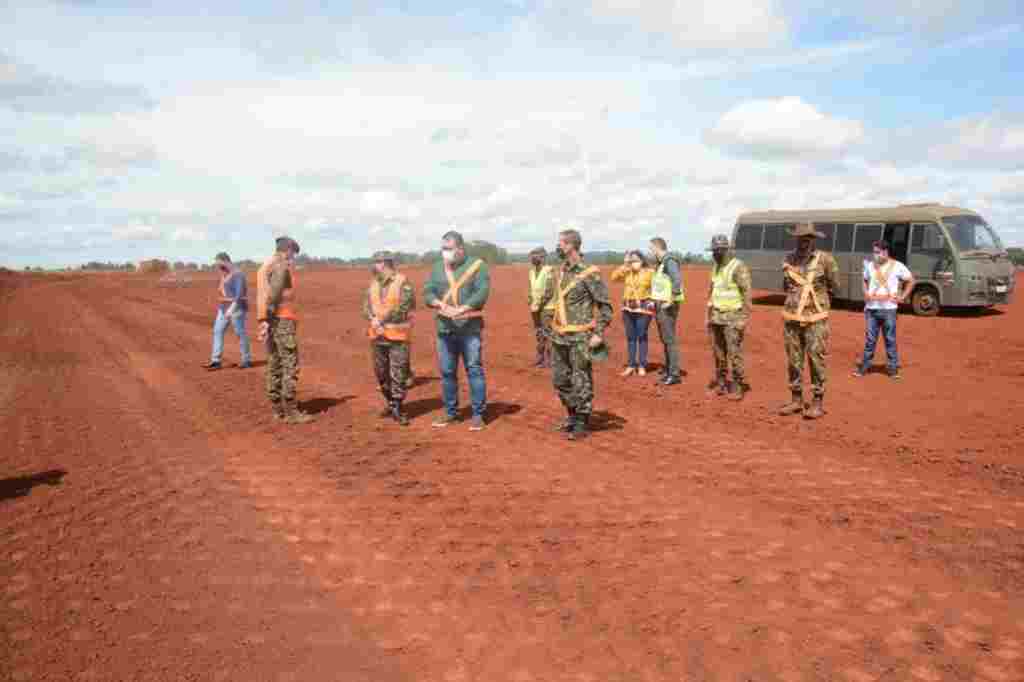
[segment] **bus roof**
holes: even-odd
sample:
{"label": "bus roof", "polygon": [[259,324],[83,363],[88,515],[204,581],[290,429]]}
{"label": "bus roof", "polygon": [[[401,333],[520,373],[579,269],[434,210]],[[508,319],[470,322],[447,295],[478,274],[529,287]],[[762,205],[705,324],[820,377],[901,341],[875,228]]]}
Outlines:
{"label": "bus roof", "polygon": [[802,210],[775,210],[748,212],[739,216],[736,222],[742,224],[815,222],[826,223],[905,222],[933,222],[942,217],[954,215],[979,215],[972,210],[932,203],[909,204],[892,207],[846,209]]}

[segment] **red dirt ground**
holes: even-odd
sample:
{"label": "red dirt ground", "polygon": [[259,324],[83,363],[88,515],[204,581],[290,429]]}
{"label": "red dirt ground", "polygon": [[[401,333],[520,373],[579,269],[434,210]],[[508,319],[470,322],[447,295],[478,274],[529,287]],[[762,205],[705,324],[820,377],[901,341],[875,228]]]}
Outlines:
{"label": "red dirt ground", "polygon": [[[548,429],[561,415],[547,372],[528,368],[532,351],[523,269],[499,268],[484,342],[493,422],[480,434],[461,426],[438,434],[428,423],[442,408],[428,317],[421,312],[413,357],[420,381],[409,396],[413,424],[404,430],[382,419],[357,306],[366,272],[306,272],[301,279],[301,399],[318,417],[314,424],[288,428],[273,421],[262,393],[262,369],[205,372],[215,291],[212,279],[173,289],[138,275],[3,277],[0,283],[0,434],[4,442],[0,488],[0,678],[15,680],[433,681],[800,680],[1024,680],[1024,466],[1020,462],[1024,397],[1023,303],[983,314],[899,319],[905,378],[896,384],[880,373],[857,380],[848,373],[863,341],[863,316],[852,309],[835,312],[827,419],[816,423],[773,415],[787,395],[778,304],[757,304],[746,350],[754,391],[740,406],[704,394],[712,363],[700,316],[707,271],[692,271],[681,326],[686,383],[669,389],[617,376],[624,355],[621,323],[612,329],[613,361],[597,370],[599,430],[585,445],[566,443]],[[228,335],[227,363],[237,360],[237,342]]]}

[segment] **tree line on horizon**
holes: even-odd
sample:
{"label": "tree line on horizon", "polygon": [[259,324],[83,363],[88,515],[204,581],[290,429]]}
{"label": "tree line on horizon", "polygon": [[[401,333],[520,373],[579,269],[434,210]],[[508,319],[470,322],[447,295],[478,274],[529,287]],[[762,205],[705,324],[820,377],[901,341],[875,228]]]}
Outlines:
{"label": "tree line on horizon", "polygon": [[[474,240],[467,243],[467,254],[480,258],[491,265],[504,265],[530,262],[527,253],[512,253],[488,241]],[[304,266],[337,267],[369,267],[372,263],[372,257],[360,257],[349,259],[334,257],[322,257],[300,254],[295,263]],[[173,262],[160,259],[142,261],[149,266],[142,269],[152,272],[159,271],[210,271],[214,269],[213,264],[178,261]],[[57,268],[64,271],[72,270],[114,272],[136,272],[142,265],[131,262],[109,262],[92,261],[77,268]],[[401,252],[395,253],[397,263],[401,265],[416,265],[431,264],[441,259],[438,249],[420,254]],[[587,261],[597,265],[622,265],[624,255],[622,251],[599,250],[583,253]],[[704,253],[674,254],[685,264],[705,264],[711,261]],[[1010,246],[1007,250],[1010,259],[1017,267],[1024,267],[1024,248]],[[237,266],[244,270],[257,270],[262,263],[248,259],[236,261]],[[23,271],[44,272],[45,268],[26,266]],[[554,262],[554,256],[549,253],[548,262]]]}

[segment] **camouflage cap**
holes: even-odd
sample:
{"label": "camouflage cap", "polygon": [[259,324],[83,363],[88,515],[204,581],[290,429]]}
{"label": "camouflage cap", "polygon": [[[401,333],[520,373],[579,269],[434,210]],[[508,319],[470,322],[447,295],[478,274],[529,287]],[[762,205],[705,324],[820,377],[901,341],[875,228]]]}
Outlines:
{"label": "camouflage cap", "polygon": [[530,251],[528,255],[532,257],[533,256],[547,257],[547,252],[544,247],[540,246],[535,248]]}
{"label": "camouflage cap", "polygon": [[230,256],[225,252],[220,252],[215,256],[214,261],[220,261],[228,263],[232,263]]}
{"label": "camouflage cap", "polygon": [[375,262],[389,262],[393,264],[395,261],[395,256],[393,252],[385,250],[375,252],[372,256],[372,260]]}
{"label": "camouflage cap", "polygon": [[290,249],[297,254],[301,251],[300,247],[297,241],[287,236],[281,236],[276,239],[276,247],[278,251],[284,251]]}
{"label": "camouflage cap", "polygon": [[717,234],[712,237],[709,249],[708,250],[712,251],[720,249],[730,249],[730,241],[728,236],[724,234]]}

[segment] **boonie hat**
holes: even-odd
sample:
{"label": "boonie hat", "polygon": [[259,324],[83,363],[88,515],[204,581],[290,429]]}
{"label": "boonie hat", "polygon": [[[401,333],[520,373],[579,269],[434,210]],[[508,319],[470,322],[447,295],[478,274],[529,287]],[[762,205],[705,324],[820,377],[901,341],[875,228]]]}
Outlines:
{"label": "boonie hat", "polygon": [[823,233],[817,231],[811,222],[797,224],[794,229],[787,231],[790,235],[797,238],[806,237],[826,238]]}

